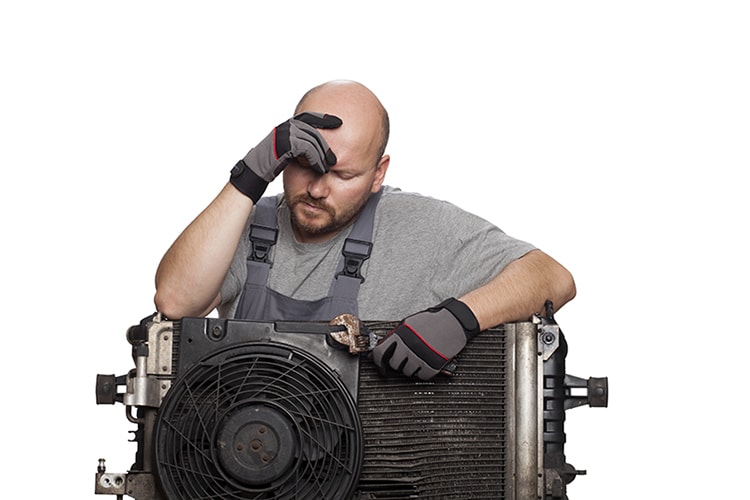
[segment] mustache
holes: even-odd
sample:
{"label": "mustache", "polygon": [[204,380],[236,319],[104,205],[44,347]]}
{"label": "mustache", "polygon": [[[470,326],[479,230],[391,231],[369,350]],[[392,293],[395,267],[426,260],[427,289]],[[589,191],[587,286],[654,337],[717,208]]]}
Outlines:
{"label": "mustache", "polygon": [[302,194],[296,196],[289,200],[289,206],[292,208],[301,203],[304,203],[325,211],[332,215],[334,214],[333,209],[326,202],[322,200],[318,200],[311,197],[307,194]]}

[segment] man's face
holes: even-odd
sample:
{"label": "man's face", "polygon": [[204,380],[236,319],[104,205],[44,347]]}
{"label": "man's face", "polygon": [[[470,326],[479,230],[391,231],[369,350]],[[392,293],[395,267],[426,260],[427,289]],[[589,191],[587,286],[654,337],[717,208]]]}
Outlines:
{"label": "man's face", "polygon": [[376,163],[371,151],[363,151],[354,144],[346,144],[344,134],[327,133],[325,137],[337,157],[337,162],[327,174],[322,175],[296,162],[291,162],[285,169],[283,175],[285,196],[291,212],[293,229],[298,240],[302,242],[321,242],[333,237],[338,231],[348,226],[359,213],[372,193],[380,189],[387,164],[387,160]]}
{"label": "man's face", "polygon": [[338,116],[342,121],[342,125],[334,129],[323,129],[318,131],[336,155],[337,161],[328,174],[322,175],[297,162],[292,162],[284,169],[283,176],[285,197],[291,211],[293,229],[298,240],[302,242],[321,242],[329,239],[352,222],[364,206],[370,195],[380,189],[389,163],[389,156],[378,158],[381,145],[382,109],[374,96],[360,84],[342,83],[323,86],[307,96],[295,112],[308,111],[326,113]]}

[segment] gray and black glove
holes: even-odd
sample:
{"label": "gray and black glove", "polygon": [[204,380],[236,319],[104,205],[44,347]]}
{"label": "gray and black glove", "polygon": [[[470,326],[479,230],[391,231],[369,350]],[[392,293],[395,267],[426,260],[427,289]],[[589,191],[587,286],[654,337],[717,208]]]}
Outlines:
{"label": "gray and black glove", "polygon": [[231,172],[230,181],[237,189],[255,202],[262,196],[269,183],[277,177],[290,161],[302,156],[308,161],[306,166],[322,174],[327,173],[336,162],[336,157],[326,142],[316,129],[327,129],[338,128],[342,123],[341,119],[333,115],[308,112],[303,112],[275,127],[271,133],[235,165]]}
{"label": "gray and black glove", "polygon": [[475,316],[466,304],[452,297],[434,307],[410,316],[401,321],[398,326],[386,335],[372,351],[374,363],[382,369],[392,368],[408,376],[415,376],[427,381],[436,375],[466,346],[467,342],[479,333],[479,325]]}

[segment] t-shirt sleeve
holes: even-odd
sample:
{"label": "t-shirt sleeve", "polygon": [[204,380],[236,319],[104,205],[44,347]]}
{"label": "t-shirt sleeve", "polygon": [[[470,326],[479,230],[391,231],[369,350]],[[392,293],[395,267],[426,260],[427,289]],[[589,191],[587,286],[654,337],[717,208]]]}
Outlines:
{"label": "t-shirt sleeve", "polygon": [[437,285],[444,295],[460,296],[487,283],[500,273],[509,264],[535,249],[534,245],[510,236],[493,224],[482,218],[467,212],[447,202],[441,202],[440,207],[440,214],[439,218],[442,228],[438,234],[442,234],[445,240],[444,279]]}

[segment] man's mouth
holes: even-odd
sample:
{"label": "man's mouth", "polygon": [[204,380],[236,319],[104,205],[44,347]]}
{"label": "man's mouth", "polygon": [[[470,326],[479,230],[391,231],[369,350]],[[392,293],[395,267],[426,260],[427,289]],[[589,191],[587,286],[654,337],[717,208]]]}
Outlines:
{"label": "man's mouth", "polygon": [[325,209],[316,205],[305,202],[302,202],[303,207],[308,210],[310,211],[317,212],[321,212],[325,211]]}
{"label": "man's mouth", "polygon": [[323,203],[308,199],[304,198],[299,198],[294,201],[294,206],[299,206],[305,211],[311,214],[330,214],[331,210]]}

